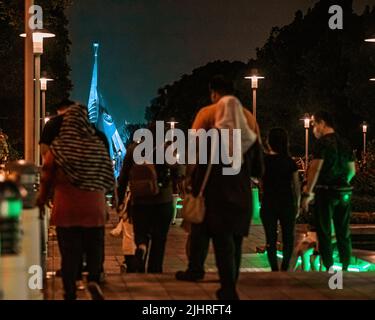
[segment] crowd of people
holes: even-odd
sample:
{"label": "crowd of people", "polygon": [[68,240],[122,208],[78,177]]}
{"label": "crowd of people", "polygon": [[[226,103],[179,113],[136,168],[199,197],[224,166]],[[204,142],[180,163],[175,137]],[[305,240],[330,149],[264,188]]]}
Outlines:
{"label": "crowd of people", "polygon": [[[339,255],[344,270],[348,270],[351,254],[351,241],[349,228],[351,191],[350,182],[355,174],[353,154],[347,144],[335,131],[334,118],[326,111],[315,112],[313,120],[314,135],[317,139],[309,169],[302,188],[299,177],[297,165],[290,155],[288,132],[281,128],[272,128],[262,144],[260,130],[255,118],[241,103],[235,95],[233,83],[221,76],[216,76],[208,83],[212,104],[200,110],[194,120],[192,129],[241,130],[241,167],[237,175],[223,175],[224,163],[188,165],[182,170],[181,165],[155,164],[139,164],[134,161],[134,150],[143,141],[134,141],[129,145],[118,181],[114,181],[112,163],[108,151],[108,143],[105,137],[89,123],[86,107],[70,102],[61,103],[59,115],[46,124],[40,143],[43,157],[43,165],[40,194],[38,200],[39,207],[53,202],[51,223],[56,226],[59,247],[62,259],[61,271],[66,299],[76,299],[76,281],[80,276],[83,257],[85,257],[88,269],[88,288],[94,299],[104,299],[99,285],[104,259],[104,227],[106,220],[105,193],[117,194],[116,207],[131,228],[126,233],[128,241],[134,241],[130,251],[125,253],[124,269],[128,272],[162,273],[167,236],[174,214],[173,195],[182,182],[186,190],[197,196],[202,189],[202,183],[209,167],[209,175],[204,189],[205,215],[202,224],[182,222],[189,233],[187,246],[188,262],[187,270],[176,272],[176,279],[182,281],[196,281],[203,280],[210,239],[212,240],[220,282],[217,298],[221,300],[239,300],[236,286],[240,271],[243,239],[249,234],[252,211],[251,179],[257,178],[261,180],[262,200],[261,218],[265,229],[267,258],[273,272],[294,270],[293,257],[295,250],[295,229],[296,219],[302,210],[309,211],[313,202],[313,225],[316,230],[318,247],[314,248],[321,256],[324,267],[329,270],[333,263],[331,221],[333,222]],[[277,257],[278,225],[281,225],[283,259],[280,266]],[[230,139],[220,146],[230,151],[235,149]],[[153,153],[158,148],[168,148],[164,144],[160,147],[154,140]],[[148,127],[155,134],[155,122]]]}

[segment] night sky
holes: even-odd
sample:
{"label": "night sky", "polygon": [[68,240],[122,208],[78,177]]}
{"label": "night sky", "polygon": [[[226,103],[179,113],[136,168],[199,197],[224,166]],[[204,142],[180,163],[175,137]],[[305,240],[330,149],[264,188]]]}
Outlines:
{"label": "night sky", "polygon": [[[248,58],[255,57],[255,48],[263,46],[273,26],[282,26],[288,24],[293,20],[295,12],[299,9],[305,11],[315,4],[317,0],[160,0],[76,0],[68,12],[70,35],[72,43],[70,62],[74,87],[72,98],[87,103],[92,69],[92,41],[99,41],[100,47],[99,83],[101,92],[118,125],[125,120],[132,122],[142,122],[144,118],[144,109],[157,94],[157,89],[180,78],[184,74],[190,74],[193,69],[215,60],[239,60],[247,63]],[[375,0],[353,0],[357,10],[362,10],[366,4],[375,5]]]}

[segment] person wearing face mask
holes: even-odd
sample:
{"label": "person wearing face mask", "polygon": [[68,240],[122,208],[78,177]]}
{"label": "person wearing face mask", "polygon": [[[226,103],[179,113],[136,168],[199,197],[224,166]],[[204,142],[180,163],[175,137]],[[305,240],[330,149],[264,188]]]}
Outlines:
{"label": "person wearing face mask", "polygon": [[307,211],[310,203],[314,199],[314,216],[316,224],[320,251],[324,266],[328,271],[333,265],[333,256],[331,230],[331,220],[333,220],[340,259],[344,272],[348,269],[350,262],[352,246],[349,226],[351,213],[351,202],[352,190],[350,183],[355,174],[355,168],[354,155],[344,140],[336,133],[333,116],[329,113],[325,111],[319,111],[313,115],[313,130],[314,134],[317,139],[313,152],[313,159],[309,167],[307,175],[307,182],[304,188],[302,196],[302,209]]}

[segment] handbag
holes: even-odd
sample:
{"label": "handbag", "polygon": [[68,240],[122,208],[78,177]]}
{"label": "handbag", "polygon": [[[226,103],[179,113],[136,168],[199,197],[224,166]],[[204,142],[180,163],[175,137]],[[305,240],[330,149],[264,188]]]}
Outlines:
{"label": "handbag", "polygon": [[114,237],[120,237],[123,233],[123,226],[125,222],[129,219],[128,212],[131,193],[129,192],[127,193],[120,211],[118,212],[120,219],[116,227],[110,231],[110,235]]}
{"label": "handbag", "polygon": [[203,195],[206,186],[208,181],[209,176],[211,172],[212,164],[210,162],[207,168],[204,179],[201,186],[200,191],[196,198],[191,192],[185,195],[183,207],[182,212],[182,216],[184,220],[191,223],[198,224],[202,223],[204,219],[206,210],[205,205],[205,199]]}

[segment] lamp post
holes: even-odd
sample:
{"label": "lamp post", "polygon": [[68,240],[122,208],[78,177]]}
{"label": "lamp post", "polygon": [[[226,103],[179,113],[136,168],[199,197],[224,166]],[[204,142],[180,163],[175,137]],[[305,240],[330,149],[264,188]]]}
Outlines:
{"label": "lamp post", "polygon": [[309,128],[310,130],[311,117],[307,114],[306,114],[303,120],[304,121],[305,135],[305,174],[306,174],[309,162]]}
{"label": "lamp post", "polygon": [[33,46],[31,34],[32,31],[28,22],[30,18],[29,9],[34,4],[34,0],[25,0],[24,7],[25,35],[28,34],[29,36],[25,38],[24,57],[24,159],[28,162],[33,162],[35,153],[34,148],[34,142],[33,138],[34,132],[33,109],[33,100],[34,102],[33,89],[34,86],[33,81],[34,77],[33,62]]}
{"label": "lamp post", "polygon": [[[176,223],[177,212],[178,208],[177,205],[179,197],[179,194],[178,194],[174,192],[173,197],[173,206],[174,210],[173,214],[172,225],[175,225]],[[178,123],[173,116],[167,123],[170,125],[171,131],[171,142],[173,145],[174,141],[174,131],[175,127]],[[177,152],[176,156],[177,164],[180,160],[180,156]]]}
{"label": "lamp post", "polygon": [[40,79],[41,90],[42,96],[42,129],[43,129],[46,122],[46,97],[47,85],[49,81],[53,81],[53,79],[50,79],[44,76],[41,78]]}
{"label": "lamp post", "polygon": [[264,77],[260,76],[259,77],[258,70],[256,69],[252,69],[251,74],[253,75],[245,77],[245,79],[249,79],[251,80],[251,84],[253,96],[253,114],[256,120],[257,116],[257,113],[256,115],[257,109],[257,93],[256,91],[258,87],[258,80],[260,79],[264,79]]}
{"label": "lamp post", "polygon": [[[365,42],[374,43],[375,43],[375,36],[373,36],[373,37],[365,39]],[[375,81],[375,78],[371,78],[370,81]]]}
{"label": "lamp post", "polygon": [[175,127],[178,123],[173,116],[167,123],[170,125],[171,133],[171,138],[172,140],[171,142],[173,145],[174,141],[174,133]]}
{"label": "lamp post", "polygon": [[368,126],[366,122],[363,122],[362,126],[363,138],[363,162],[366,163],[367,147],[367,136]]}
{"label": "lamp post", "polygon": [[[40,85],[41,87],[40,78],[40,66],[41,56],[43,53],[43,42],[44,38],[48,38],[55,37],[55,34],[46,31],[41,29],[33,32],[32,35],[33,48],[34,58],[34,77],[35,81],[34,88],[34,163],[39,166],[40,160],[39,140],[40,136]],[[26,33],[19,35],[27,39]]]}

